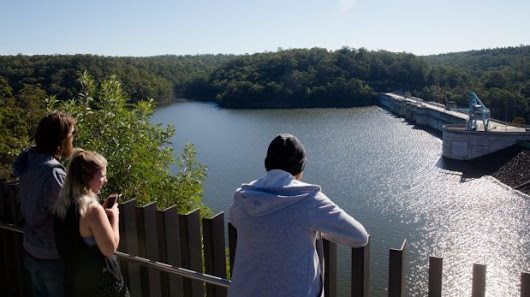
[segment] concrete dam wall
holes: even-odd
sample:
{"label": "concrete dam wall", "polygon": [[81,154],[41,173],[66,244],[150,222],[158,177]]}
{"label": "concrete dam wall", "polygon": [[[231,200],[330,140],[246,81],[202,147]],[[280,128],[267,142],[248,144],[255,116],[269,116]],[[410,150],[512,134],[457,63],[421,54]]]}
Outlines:
{"label": "concrete dam wall", "polygon": [[443,156],[453,159],[462,160],[468,160],[489,154],[516,144],[520,141],[530,141],[530,132],[516,132],[490,131],[486,132],[480,131],[466,131],[465,128],[460,125],[445,125],[443,132]]}
{"label": "concrete dam wall", "polygon": [[409,121],[418,125],[430,127],[442,132],[443,146],[442,155],[447,158],[459,160],[468,160],[489,154],[516,144],[521,141],[530,141],[530,128],[512,126],[507,123],[503,123],[493,120],[490,121],[488,131],[484,131],[484,127],[481,122],[476,131],[467,131],[465,128],[468,117],[466,113],[446,109],[443,105],[431,102],[425,102],[418,98],[407,98],[391,93],[381,93],[379,97],[381,105],[397,115],[403,117]]}
{"label": "concrete dam wall", "polygon": [[447,111],[443,105],[438,105],[431,102],[427,103],[418,98],[413,99],[404,97],[389,93],[382,93],[380,96],[380,104],[396,115],[403,117],[409,121],[418,125],[430,127],[443,133],[443,126],[447,124],[452,124],[465,125],[466,121],[466,115],[461,113],[448,110]]}

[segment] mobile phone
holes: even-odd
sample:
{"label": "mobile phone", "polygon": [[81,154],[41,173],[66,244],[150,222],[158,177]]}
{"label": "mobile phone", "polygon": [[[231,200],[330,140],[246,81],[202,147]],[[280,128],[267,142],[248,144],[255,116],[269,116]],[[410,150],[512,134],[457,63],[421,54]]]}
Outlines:
{"label": "mobile phone", "polygon": [[116,194],[110,194],[106,199],[103,205],[105,209],[106,208],[112,208],[115,203],[117,202],[120,195]]}

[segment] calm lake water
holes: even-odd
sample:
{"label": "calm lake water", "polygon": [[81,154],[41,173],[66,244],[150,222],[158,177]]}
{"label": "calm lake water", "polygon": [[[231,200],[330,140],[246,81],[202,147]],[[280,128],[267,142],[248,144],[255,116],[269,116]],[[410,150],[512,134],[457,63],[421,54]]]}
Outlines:
{"label": "calm lake water", "polygon": [[[325,193],[340,206],[362,223],[371,235],[371,296],[386,296],[389,248],[400,248],[403,240],[407,239],[407,276],[408,296],[427,296],[428,256],[444,257],[443,296],[471,296],[472,263],[487,264],[487,296],[519,296],[520,273],[530,271],[530,198],[503,186],[490,176],[483,176],[461,162],[452,162],[441,157],[442,140],[433,133],[418,128],[378,107],[338,109],[252,110],[233,110],[221,109],[212,104],[185,101],[158,108],[151,120],[156,123],[173,124],[176,128],[176,134],[172,140],[178,153],[187,141],[196,145],[199,160],[209,167],[207,180],[204,186],[204,202],[215,211],[228,211],[234,190],[243,183],[260,178],[265,172],[263,162],[268,144],[277,134],[285,132],[296,135],[304,144],[308,157],[303,181],[321,185]],[[350,257],[348,247],[339,247],[339,296],[350,296],[349,276]]]}

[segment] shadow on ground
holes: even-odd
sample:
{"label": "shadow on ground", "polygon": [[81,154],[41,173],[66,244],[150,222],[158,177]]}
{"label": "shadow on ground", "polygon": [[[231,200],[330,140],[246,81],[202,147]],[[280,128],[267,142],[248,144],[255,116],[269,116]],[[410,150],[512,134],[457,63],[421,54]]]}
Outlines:
{"label": "shadow on ground", "polygon": [[526,150],[517,144],[512,146],[481,157],[466,161],[454,160],[442,157],[437,161],[436,166],[442,169],[461,173],[461,183],[469,179],[481,178],[482,176],[489,175],[494,177],[503,183],[513,188],[517,188],[523,192],[530,194],[530,187],[519,187],[530,180],[530,150]]}

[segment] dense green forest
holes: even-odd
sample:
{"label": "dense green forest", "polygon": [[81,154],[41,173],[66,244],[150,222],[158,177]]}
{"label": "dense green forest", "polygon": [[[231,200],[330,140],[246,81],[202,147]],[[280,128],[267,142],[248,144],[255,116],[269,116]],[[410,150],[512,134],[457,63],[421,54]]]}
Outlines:
{"label": "dense green forest", "polygon": [[427,75],[426,85],[420,90],[415,90],[418,96],[431,101],[443,102],[447,100],[456,101],[459,105],[466,106],[467,94],[471,91],[475,92],[492,112],[492,117],[500,120],[525,122],[530,125],[530,46],[488,49],[428,56],[424,57],[431,67],[430,71]]}
{"label": "dense green forest", "polygon": [[78,79],[82,73],[87,72],[99,83],[114,74],[125,95],[132,103],[152,97],[156,103],[165,103],[179,97],[217,102],[221,107],[238,108],[333,107],[362,106],[376,104],[377,92],[402,92],[431,101],[443,103],[454,100],[460,106],[467,106],[469,92],[475,92],[492,112],[493,117],[502,120],[530,123],[530,46],[512,47],[480,50],[419,57],[409,53],[395,53],[381,50],[373,51],[345,47],[334,51],[319,48],[278,50],[274,52],[240,55],[216,55],[133,57],[111,57],[91,55],[70,55],[0,56],[0,164],[11,163],[14,153],[30,143],[37,121],[45,112],[45,99],[53,96],[61,101],[76,98],[82,89]]}
{"label": "dense green forest", "polygon": [[6,80],[13,94],[17,95],[22,90],[44,96],[55,95],[60,101],[75,97],[80,87],[76,78],[86,70],[98,81],[115,74],[131,101],[153,98],[158,103],[168,102],[178,97],[219,102],[220,106],[234,108],[312,107],[329,106],[360,106],[374,104],[376,91],[403,91],[428,100],[440,102],[455,101],[462,106],[466,106],[469,92],[474,91],[492,111],[494,118],[511,121],[518,116],[530,122],[529,98],[530,94],[530,45],[427,56],[416,56],[411,54],[348,48],[332,51],[320,48],[282,50],[248,55],[218,55],[131,57],[107,57],[91,55],[15,56],[0,56],[0,77]]}
{"label": "dense green forest", "polygon": [[40,55],[30,56],[18,55],[16,56],[0,56],[0,77],[7,79],[10,86],[16,93],[28,85],[33,85],[43,90],[49,95],[54,95],[60,100],[73,99],[81,89],[78,79],[79,75],[86,71],[92,75],[95,80],[100,81],[114,75],[122,84],[124,91],[134,102],[152,97],[158,102],[167,102],[177,97],[183,96],[186,90],[193,80],[209,76],[212,71],[234,57],[230,55],[163,56],[149,57],[111,57],[91,55]]}
{"label": "dense green forest", "polygon": [[494,118],[511,121],[517,118],[521,121],[530,122],[530,46],[475,51],[423,57],[405,53],[393,53],[385,51],[368,51],[364,49],[343,48],[334,52],[318,48],[308,49],[279,50],[278,52],[239,56],[217,68],[207,81],[193,81],[202,92],[201,97],[214,98],[221,106],[233,108],[252,107],[362,106],[375,103],[374,92],[389,91],[409,92],[413,95],[427,100],[443,103],[454,101],[460,106],[467,106],[470,92],[475,92],[491,110]]}

